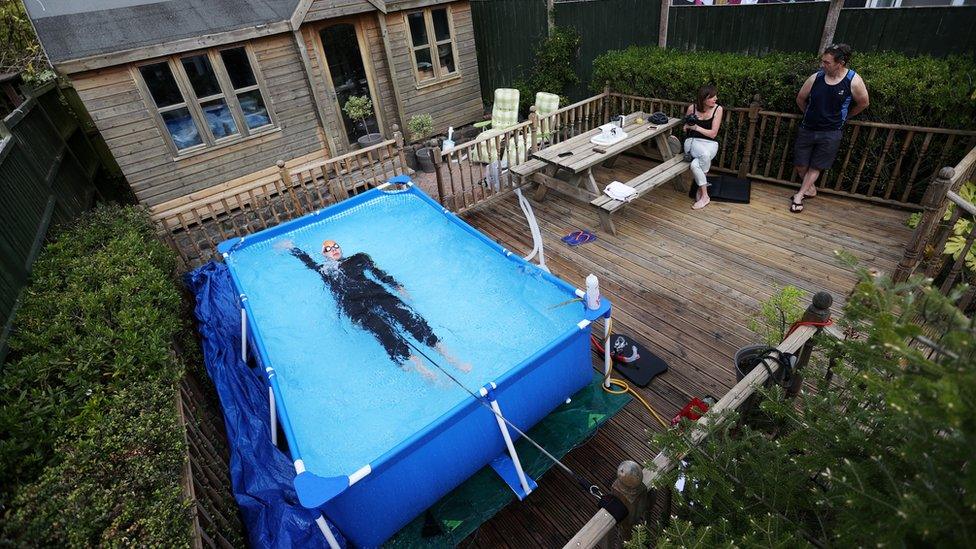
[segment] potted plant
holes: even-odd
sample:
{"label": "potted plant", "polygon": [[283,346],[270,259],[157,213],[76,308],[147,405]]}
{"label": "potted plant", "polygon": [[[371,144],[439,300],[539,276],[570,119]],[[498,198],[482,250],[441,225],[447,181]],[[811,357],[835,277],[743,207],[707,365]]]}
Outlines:
{"label": "potted plant", "polygon": [[[410,135],[411,142],[422,141],[429,137],[433,131],[433,120],[431,114],[424,114],[422,115],[415,115],[410,118],[407,125]],[[425,173],[434,173],[436,170],[433,159],[433,149],[429,143],[423,143],[421,147],[415,151],[416,157],[420,167]]]}
{"label": "potted plant", "polygon": [[383,139],[381,133],[369,133],[369,129],[367,123],[367,119],[373,116],[373,105],[371,100],[368,96],[351,96],[342,107],[344,112],[349,118],[362,124],[365,134],[356,140],[361,148],[365,148],[380,143]]}

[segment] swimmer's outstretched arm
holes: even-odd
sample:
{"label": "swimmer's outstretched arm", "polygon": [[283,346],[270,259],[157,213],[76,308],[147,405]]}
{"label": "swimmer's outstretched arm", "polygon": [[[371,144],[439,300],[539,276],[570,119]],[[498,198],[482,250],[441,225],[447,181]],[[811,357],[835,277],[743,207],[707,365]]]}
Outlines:
{"label": "swimmer's outstretched arm", "polygon": [[291,247],[288,251],[294,256],[300,260],[310,269],[315,271],[319,271],[322,266],[313,259],[305,252],[299,248],[295,247]]}

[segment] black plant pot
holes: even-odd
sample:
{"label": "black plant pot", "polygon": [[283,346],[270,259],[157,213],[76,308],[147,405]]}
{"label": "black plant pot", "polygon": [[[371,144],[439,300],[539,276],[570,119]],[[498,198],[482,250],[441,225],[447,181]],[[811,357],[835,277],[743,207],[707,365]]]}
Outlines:
{"label": "black plant pot", "polygon": [[421,170],[426,173],[435,173],[436,169],[433,158],[433,149],[429,147],[424,147],[416,150],[416,156]]}
{"label": "black plant pot", "polygon": [[383,142],[383,136],[378,133],[369,133],[364,136],[357,139],[357,143],[359,144],[360,148],[366,148],[377,144]]}

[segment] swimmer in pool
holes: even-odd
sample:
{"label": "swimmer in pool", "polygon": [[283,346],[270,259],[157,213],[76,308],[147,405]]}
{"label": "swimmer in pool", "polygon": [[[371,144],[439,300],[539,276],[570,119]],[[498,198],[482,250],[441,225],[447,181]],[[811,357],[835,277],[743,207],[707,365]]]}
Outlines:
{"label": "swimmer in pool", "polygon": [[408,293],[394,278],[376,266],[370,256],[361,252],[344,258],[340,245],[332,240],[325,240],[322,245],[323,263],[318,263],[304,251],[296,247],[289,241],[283,243],[290,253],[301,261],[310,269],[318,273],[335,298],[340,312],[344,314],[356,325],[372,333],[384,348],[393,362],[405,369],[409,362],[427,380],[436,381],[437,377],[410,348],[403,333],[408,332],[418,341],[435,350],[457,369],[463,372],[470,372],[471,366],[458,360],[450,354],[423,317],[418,314],[399,297],[390,292],[388,288],[394,289],[404,297],[409,298]]}

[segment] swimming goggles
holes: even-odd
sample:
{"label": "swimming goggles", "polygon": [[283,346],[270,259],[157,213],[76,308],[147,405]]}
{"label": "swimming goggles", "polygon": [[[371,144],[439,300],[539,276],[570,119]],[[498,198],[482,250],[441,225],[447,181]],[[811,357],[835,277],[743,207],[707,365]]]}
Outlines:
{"label": "swimming goggles", "polygon": [[340,245],[336,244],[335,245],[327,246],[323,246],[323,249],[322,249],[324,253],[328,253],[334,250],[338,250],[341,248]]}

